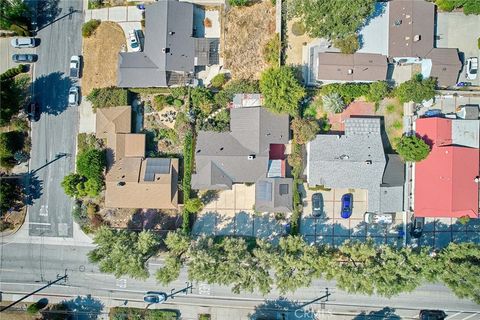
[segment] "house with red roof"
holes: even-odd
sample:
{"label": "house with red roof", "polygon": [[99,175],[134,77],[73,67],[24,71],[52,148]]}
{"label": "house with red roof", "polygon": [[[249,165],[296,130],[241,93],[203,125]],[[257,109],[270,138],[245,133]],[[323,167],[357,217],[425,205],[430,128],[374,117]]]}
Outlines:
{"label": "house with red roof", "polygon": [[457,218],[465,216],[472,218],[479,218],[479,192],[480,160],[479,137],[479,120],[472,120],[437,118],[421,118],[416,121],[416,131],[432,148],[428,157],[424,160],[415,164],[414,203],[414,214],[418,217],[446,217]]}

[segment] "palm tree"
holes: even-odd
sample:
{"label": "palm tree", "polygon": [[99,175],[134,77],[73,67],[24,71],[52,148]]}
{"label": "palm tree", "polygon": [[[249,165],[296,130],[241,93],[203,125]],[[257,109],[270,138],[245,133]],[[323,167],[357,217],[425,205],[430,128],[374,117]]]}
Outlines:
{"label": "palm tree", "polygon": [[322,99],[324,110],[325,111],[333,113],[341,113],[345,107],[345,104],[343,100],[338,93],[333,93],[322,96]]}

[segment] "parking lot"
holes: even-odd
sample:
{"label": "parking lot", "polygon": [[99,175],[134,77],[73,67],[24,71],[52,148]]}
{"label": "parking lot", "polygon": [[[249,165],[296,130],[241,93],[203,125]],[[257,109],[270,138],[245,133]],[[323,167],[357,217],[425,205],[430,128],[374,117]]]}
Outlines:
{"label": "parking lot", "polygon": [[[364,214],[367,210],[368,195],[366,190],[358,189],[331,189],[330,191],[320,190],[309,190],[305,183],[303,192],[303,200],[304,210],[300,226],[300,232],[309,243],[322,244],[326,244],[334,246],[338,246],[350,239],[364,241],[368,238],[372,238],[375,243],[383,243],[400,246],[403,244],[404,213],[396,213],[393,224],[386,226],[368,224],[364,222]],[[347,193],[351,193],[353,197],[353,204],[351,217],[347,219],[341,218],[340,214],[341,206],[341,197]],[[311,198],[314,193],[321,193],[323,197],[323,212],[318,218],[312,215],[313,210]]]}
{"label": "parking lot", "polygon": [[[20,53],[29,54],[36,53],[36,48],[14,48],[10,43],[13,38],[9,37],[10,38],[0,38],[0,52],[3,52],[0,56],[0,74],[11,68],[18,66],[18,63],[13,62],[12,55]],[[38,59],[41,59],[40,55]]]}
{"label": "parking lot", "polygon": [[[480,15],[466,15],[461,12],[438,12],[437,17],[437,28],[436,32],[437,38],[436,43],[436,47],[443,48],[458,48],[463,64],[470,57],[479,57],[479,50],[477,40],[480,36]],[[465,76],[465,68],[461,71],[458,82],[468,81],[475,85],[480,85],[480,77],[474,80],[467,80]]]}

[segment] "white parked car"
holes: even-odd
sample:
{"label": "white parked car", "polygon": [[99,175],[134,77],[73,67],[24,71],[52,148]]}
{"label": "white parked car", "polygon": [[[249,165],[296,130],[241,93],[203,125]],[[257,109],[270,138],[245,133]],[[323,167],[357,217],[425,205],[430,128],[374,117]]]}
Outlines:
{"label": "white parked car", "polygon": [[466,75],[467,79],[471,80],[475,80],[477,78],[478,68],[478,58],[476,57],[471,57],[467,59],[466,68]]}
{"label": "white parked car", "polygon": [[364,215],[364,221],[368,224],[392,224],[394,219],[394,215],[390,213],[378,213],[366,212]]}
{"label": "white parked car", "polygon": [[11,45],[16,48],[32,48],[36,46],[36,42],[35,38],[32,38],[25,37],[21,38],[13,38],[11,41]]}
{"label": "white parked car", "polygon": [[130,30],[129,33],[129,40],[130,46],[133,52],[137,52],[141,51],[141,47],[138,39],[137,32],[134,30]]}
{"label": "white parked car", "polygon": [[68,101],[68,105],[74,107],[74,106],[78,106],[79,102],[79,88],[76,86],[72,86],[69,90]]}

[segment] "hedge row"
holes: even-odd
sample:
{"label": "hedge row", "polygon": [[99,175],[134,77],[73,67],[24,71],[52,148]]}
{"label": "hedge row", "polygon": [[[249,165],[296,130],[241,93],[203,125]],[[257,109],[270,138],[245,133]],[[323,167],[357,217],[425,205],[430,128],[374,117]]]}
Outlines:
{"label": "hedge row", "polygon": [[23,73],[27,71],[27,66],[22,64],[19,64],[17,67],[11,68],[7,70],[3,73],[0,76],[0,80],[5,80],[10,79],[16,76],[21,73]]}
{"label": "hedge row", "polygon": [[101,24],[101,20],[99,20],[93,19],[83,24],[82,29],[82,36],[88,38],[86,37],[90,37],[100,25]]}
{"label": "hedge row", "polygon": [[[191,180],[193,164],[193,132],[188,132],[185,137],[184,142],[184,147],[183,151],[184,157],[184,163],[183,180],[182,184],[183,188],[183,200],[184,206],[190,198],[191,192]],[[190,231],[190,212],[184,208],[183,215],[182,230],[188,234]]]}

